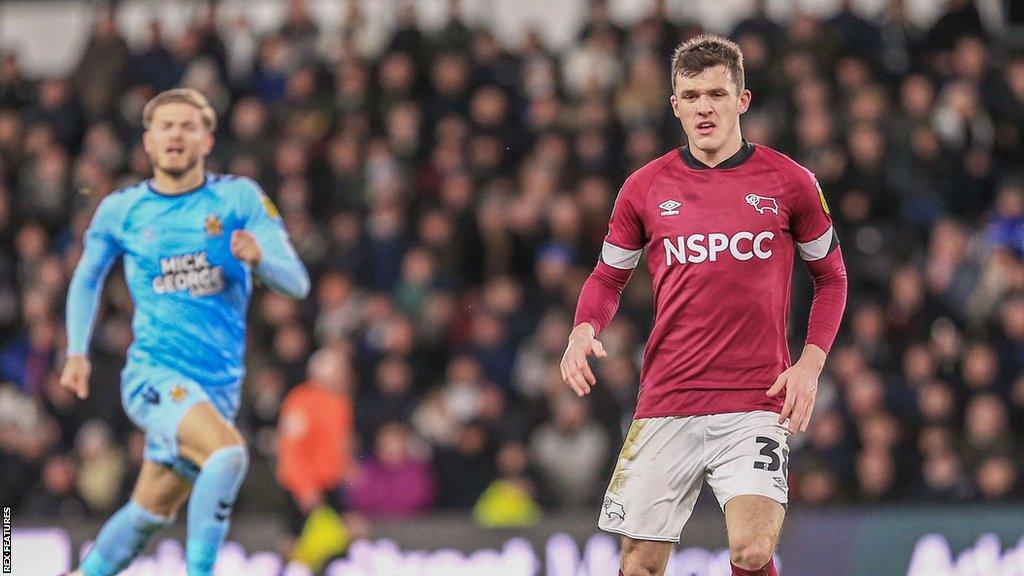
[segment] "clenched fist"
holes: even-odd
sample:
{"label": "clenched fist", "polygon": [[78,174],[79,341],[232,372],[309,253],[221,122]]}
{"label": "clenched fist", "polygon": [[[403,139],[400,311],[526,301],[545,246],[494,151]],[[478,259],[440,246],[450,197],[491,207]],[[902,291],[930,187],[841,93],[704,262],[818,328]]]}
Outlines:
{"label": "clenched fist", "polygon": [[75,393],[79,399],[84,399],[88,396],[89,390],[88,382],[91,370],[91,365],[88,359],[83,355],[72,355],[67,358],[65,365],[60,378],[60,384],[65,388]]}
{"label": "clenched fist", "polygon": [[231,234],[230,245],[231,253],[237,258],[254,268],[259,265],[262,254],[258,243],[255,237],[249,232],[242,230],[236,230]]}

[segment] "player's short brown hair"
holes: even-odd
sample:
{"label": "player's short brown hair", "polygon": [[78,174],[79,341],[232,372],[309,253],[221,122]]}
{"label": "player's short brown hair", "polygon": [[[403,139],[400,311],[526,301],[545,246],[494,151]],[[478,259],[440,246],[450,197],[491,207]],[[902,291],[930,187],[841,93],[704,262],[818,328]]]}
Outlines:
{"label": "player's short brown hair", "polygon": [[176,88],[159,93],[150,100],[143,109],[143,125],[145,129],[149,129],[155,111],[159,106],[170,103],[182,103],[190,105],[196,108],[200,111],[204,126],[211,133],[215,131],[217,122],[216,113],[205,96],[197,90],[189,88]]}
{"label": "player's short brown hair", "polygon": [[672,74],[671,83],[674,91],[678,75],[695,76],[708,68],[723,65],[728,69],[740,93],[744,90],[744,80],[743,57],[739,46],[734,42],[723,37],[711,34],[702,34],[681,43],[676,49],[672,58]]}

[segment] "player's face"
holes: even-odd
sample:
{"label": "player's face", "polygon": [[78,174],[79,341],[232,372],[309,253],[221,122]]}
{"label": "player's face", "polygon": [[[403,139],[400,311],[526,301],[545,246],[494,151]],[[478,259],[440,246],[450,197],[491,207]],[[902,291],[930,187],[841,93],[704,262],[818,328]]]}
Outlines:
{"label": "player's face", "polygon": [[739,91],[726,65],[707,68],[695,76],[680,75],[676,77],[675,92],[670,99],[674,115],[679,119],[690,145],[707,154],[713,155],[728,143],[738,144],[740,140],[739,116],[747,110],[751,96],[749,90]]}
{"label": "player's face", "polygon": [[196,169],[202,170],[201,162],[210,151],[213,144],[213,137],[204,125],[200,110],[186,103],[172,102],[161,105],[154,110],[150,126],[144,134],[143,142],[154,169],[174,177],[178,177]]}

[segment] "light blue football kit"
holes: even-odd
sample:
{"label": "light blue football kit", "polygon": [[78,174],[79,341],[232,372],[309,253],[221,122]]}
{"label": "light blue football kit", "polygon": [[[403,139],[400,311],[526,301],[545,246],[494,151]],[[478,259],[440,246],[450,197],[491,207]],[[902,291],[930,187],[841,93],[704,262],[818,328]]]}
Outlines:
{"label": "light blue football kit", "polygon": [[[244,364],[245,319],[254,276],[269,287],[291,297],[302,298],[309,292],[310,278],[291,245],[276,208],[253,180],[225,175],[207,174],[202,186],[179,195],[161,194],[146,181],[108,195],[100,204],[85,235],[85,248],[69,287],[67,309],[68,355],[86,354],[105,277],[118,257],[123,256],[125,278],[135,306],[133,324],[134,338],[122,376],[121,397],[128,416],[146,433],[145,459],[170,467],[195,484],[190,509],[200,500],[212,498],[217,490],[237,492],[239,465],[243,476],[247,462],[243,448],[222,456],[218,451],[206,462],[202,476],[194,464],[178,457],[177,426],[189,407],[208,400],[228,421],[233,421],[238,408]],[[254,236],[261,250],[260,264],[254,270],[230,253],[230,238],[234,230],[245,230]],[[160,519],[147,516],[131,502],[107,524],[115,524],[120,515],[133,517],[124,524],[156,526]],[[114,573],[121,558],[93,559],[93,553],[82,566],[87,575]],[[234,472],[224,488],[215,487],[211,478],[219,466]],[[191,519],[189,545],[198,550],[204,546],[193,544]],[[128,550],[108,552],[105,556],[120,556]],[[215,557],[217,544],[203,554]],[[201,560],[212,570],[213,557]],[[204,496],[203,484],[209,484],[210,496]],[[97,541],[97,548],[104,540],[105,527]],[[215,515],[222,521],[230,510]],[[204,573],[204,569],[192,569],[188,573]]]}

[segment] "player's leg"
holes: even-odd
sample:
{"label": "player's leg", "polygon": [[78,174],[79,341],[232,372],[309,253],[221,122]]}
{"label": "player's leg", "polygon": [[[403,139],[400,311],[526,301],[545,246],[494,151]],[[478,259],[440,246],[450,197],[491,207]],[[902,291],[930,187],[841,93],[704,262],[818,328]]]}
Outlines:
{"label": "player's leg", "polygon": [[701,487],[705,465],[702,437],[703,433],[703,417],[676,418],[665,417],[634,420],[618,457],[617,463],[603,501],[599,523],[600,529],[624,536],[619,571],[627,576],[642,575],[659,575],[665,572],[672,544],[678,541],[681,530],[691,514]]}
{"label": "player's leg", "polygon": [[708,482],[725,512],[733,576],[776,576],[776,571],[772,559],[785,513],[785,505],[788,500],[787,467],[788,454],[787,441],[790,432],[778,423],[778,414],[766,411],[743,412],[709,416],[708,435]]}
{"label": "player's leg", "polygon": [[641,540],[622,536],[622,555],[619,572],[620,576],[659,576],[665,573],[673,544],[673,542]]}
{"label": "player's leg", "polygon": [[186,500],[192,485],[188,479],[184,478],[165,465],[149,461],[144,461],[137,481],[130,499],[155,514],[171,518],[175,517],[180,507]]}
{"label": "player's leg", "polygon": [[117,574],[133,560],[153,534],[171,522],[178,508],[188,493],[189,481],[173,472],[170,464],[174,462],[173,441],[174,429],[181,407],[169,394],[168,382],[181,377],[160,367],[130,364],[122,374],[121,396],[125,412],[146,435],[144,462],[130,501],[107,521],[98,535],[93,548],[83,561],[79,573],[88,576],[101,576]]}
{"label": "player's leg", "polygon": [[144,461],[140,474],[129,502],[110,518],[100,531],[93,546],[78,571],[71,573],[77,576],[113,576],[127,567],[155,533],[173,521],[178,509],[188,495],[190,483],[167,467],[151,461]]}
{"label": "player's leg", "polygon": [[200,469],[195,479],[188,509],[188,533],[186,545],[186,559],[189,576],[212,576],[218,552],[228,532],[230,513],[248,468],[248,455],[241,435],[210,401],[195,403],[186,413],[179,424],[178,433],[179,456],[192,462]]}
{"label": "player's leg", "polygon": [[729,541],[730,559],[733,566],[733,574],[737,576],[778,576],[772,560],[785,514],[785,508],[778,502],[768,497],[757,495],[739,495],[729,500],[724,508]]}

